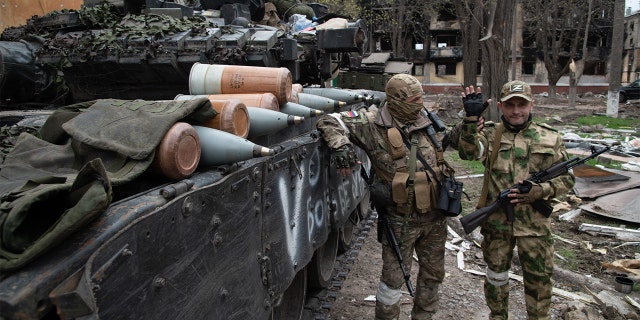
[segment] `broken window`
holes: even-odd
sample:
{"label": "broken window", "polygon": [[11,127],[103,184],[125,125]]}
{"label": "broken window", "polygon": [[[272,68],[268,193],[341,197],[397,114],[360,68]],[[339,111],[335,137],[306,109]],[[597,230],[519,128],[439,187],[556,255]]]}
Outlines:
{"label": "broken window", "polygon": [[457,63],[455,62],[439,62],[437,65],[437,75],[439,76],[452,75],[456,75],[456,67]]}
{"label": "broken window", "polygon": [[526,61],[526,60],[522,62],[522,74],[527,75],[534,75],[535,73],[535,61]]}
{"label": "broken window", "polygon": [[586,75],[605,75],[606,73],[606,62],[604,61],[589,61],[585,62],[583,74]]}

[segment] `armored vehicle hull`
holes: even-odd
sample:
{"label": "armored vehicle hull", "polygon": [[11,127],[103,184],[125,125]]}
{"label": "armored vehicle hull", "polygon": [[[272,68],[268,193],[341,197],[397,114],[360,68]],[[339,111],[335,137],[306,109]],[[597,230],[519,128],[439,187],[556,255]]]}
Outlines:
{"label": "armored vehicle hull", "polygon": [[[370,214],[368,188],[358,170],[348,177],[338,176],[312,117],[271,134],[252,138],[252,142],[275,150],[276,154],[212,167],[201,167],[189,178],[176,181],[145,174],[133,181],[114,189],[114,198],[106,210],[80,230],[73,233],[61,243],[19,269],[0,273],[0,319],[302,319],[308,291],[318,292],[330,286],[337,255],[350,247],[354,231]],[[180,94],[189,94],[189,69],[197,63],[289,68],[294,82],[302,84],[323,84],[334,75],[345,55],[362,53],[362,21],[339,31],[319,30],[320,36],[308,38],[284,34],[278,28],[254,25],[230,25],[231,20],[251,18],[246,1],[231,4],[208,1],[202,3],[228,14],[211,23],[210,19],[198,19],[185,30],[141,34],[134,30],[136,23],[167,25],[158,15],[122,17],[107,6],[98,16],[125,20],[109,25],[68,12],[32,19],[26,26],[5,31],[0,42],[0,109],[11,110],[10,116],[0,115],[5,126],[32,115],[27,111],[21,116],[20,110],[43,109],[51,110],[74,103],[106,98],[120,99],[169,100]],[[146,9],[159,12],[193,13],[193,8],[162,2],[146,1]],[[368,171],[371,165],[366,155],[358,149],[363,168]],[[126,25],[134,29],[116,34],[109,33]],[[188,20],[170,20],[172,28]],[[95,17],[100,7],[88,11]],[[130,2],[137,10],[144,4]]]}
{"label": "armored vehicle hull", "polygon": [[[260,142],[279,151],[275,156],[262,157],[198,172],[189,178],[176,182],[164,183],[148,189],[143,181],[133,183],[145,191],[122,190],[118,201],[112,203],[104,214],[60,245],[20,270],[2,275],[0,282],[0,317],[6,319],[160,319],[301,319],[307,288],[320,288],[330,281],[338,248],[349,245],[351,231],[369,212],[368,192],[363,178],[356,172],[348,178],[338,176],[312,121],[285,129]],[[371,165],[362,153],[363,167],[368,170]]]}

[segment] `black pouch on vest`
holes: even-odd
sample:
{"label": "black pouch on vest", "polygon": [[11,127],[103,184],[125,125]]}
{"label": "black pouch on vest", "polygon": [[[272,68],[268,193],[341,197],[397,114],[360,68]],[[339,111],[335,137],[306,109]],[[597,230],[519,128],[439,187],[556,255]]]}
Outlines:
{"label": "black pouch on vest", "polygon": [[441,209],[444,215],[452,217],[458,216],[461,212],[461,198],[463,191],[463,183],[454,180],[454,178],[445,176],[441,181],[440,188],[440,192],[437,203],[436,208]]}

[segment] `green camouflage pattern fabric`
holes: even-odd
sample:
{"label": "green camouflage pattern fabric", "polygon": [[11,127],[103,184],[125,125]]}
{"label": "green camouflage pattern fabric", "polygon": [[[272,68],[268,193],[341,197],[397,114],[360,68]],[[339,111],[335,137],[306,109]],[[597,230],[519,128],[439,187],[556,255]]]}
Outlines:
{"label": "green camouflage pattern fabric", "polygon": [[[506,279],[506,284],[496,285],[485,279],[484,289],[491,320],[508,320],[508,308],[509,294],[508,273],[513,255],[513,249],[517,246],[523,272],[526,306],[529,319],[549,319],[549,314],[551,299],[554,243],[552,238],[550,219],[545,217],[528,204],[519,204],[514,207],[514,222],[508,222],[504,210],[500,210],[490,215],[481,227],[483,238],[482,248],[489,278],[489,272],[497,274],[497,278]],[[496,124],[488,121],[480,133],[476,133],[476,123],[467,123],[463,125],[460,137],[459,154],[461,158],[469,160],[480,159],[487,168],[492,152],[498,152],[495,162],[491,167],[491,172],[485,173],[484,179],[489,179],[486,205],[494,202],[501,191],[541,170],[548,168],[553,164],[569,158],[560,135],[557,131],[547,125],[530,122],[521,131],[511,130],[504,126],[498,150],[493,150],[493,139],[496,133]],[[574,186],[575,179],[571,172],[541,184],[543,191],[543,199],[547,200],[566,193]]]}
{"label": "green camouflage pattern fabric", "polygon": [[[554,129],[544,124],[531,123],[518,133],[504,128],[497,156],[488,177],[489,181],[486,205],[495,201],[500,191],[511,186],[518,181],[526,179],[537,172],[550,167],[552,164],[569,159],[560,134]],[[528,203],[514,206],[515,221],[512,223],[507,221],[504,210],[499,210],[489,216],[482,228],[489,228],[507,231],[512,227],[514,236],[543,236],[551,234],[550,220],[534,210]],[[493,140],[496,130],[496,125],[488,121],[480,133],[476,135],[476,123],[467,123],[463,125],[460,140],[459,154],[462,159],[469,160],[481,160],[486,168],[493,146]],[[571,173],[567,173],[542,184],[544,200],[548,200],[557,195],[565,194],[573,188],[575,179]]]}
{"label": "green camouflage pattern fabric", "polygon": [[[385,207],[398,240],[407,270],[411,269],[412,255],[414,248],[419,260],[419,270],[412,314],[412,319],[430,320],[437,309],[438,299],[437,293],[444,276],[444,252],[447,233],[445,217],[435,209],[424,214],[416,214],[406,215],[397,213],[397,204]],[[392,118],[384,104],[379,110],[374,107],[353,111],[337,113],[322,116],[316,124],[329,148],[336,149],[348,144],[356,145],[366,152],[375,171],[375,181],[390,185],[396,171],[396,165],[385,139],[387,129],[385,125],[391,125]],[[382,254],[383,266],[381,282],[397,293],[405,284],[399,264],[387,239],[382,237],[383,250]],[[424,129],[430,122],[426,114],[421,114],[414,124],[406,128],[405,132],[416,132],[418,136],[418,151],[432,168],[437,169],[436,149],[432,144]],[[398,319],[400,311],[399,302],[391,304],[383,304],[378,300],[376,304],[376,319]],[[460,125],[437,135],[442,144],[456,147],[459,139]],[[425,170],[420,163],[417,170]],[[410,154],[405,144],[406,155]],[[403,160],[408,163],[408,155]]]}
{"label": "green camouflage pattern fabric", "polygon": [[[484,237],[482,244],[483,255],[488,268],[497,273],[508,272],[513,255],[513,249],[517,245],[519,258],[523,272],[526,308],[529,319],[549,319],[549,312],[551,304],[552,290],[552,284],[554,241],[552,236],[528,237],[514,237],[512,233],[494,232],[488,231],[483,233]],[[485,280],[484,288],[487,304],[491,311],[490,320],[508,320],[509,283],[498,287]]]}

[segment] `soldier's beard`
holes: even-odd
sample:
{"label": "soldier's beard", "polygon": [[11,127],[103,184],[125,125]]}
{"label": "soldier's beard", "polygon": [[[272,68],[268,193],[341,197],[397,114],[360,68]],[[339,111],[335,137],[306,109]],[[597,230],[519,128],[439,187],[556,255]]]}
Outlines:
{"label": "soldier's beard", "polygon": [[504,116],[503,114],[501,117],[501,119],[507,129],[514,132],[518,132],[526,127],[532,119],[532,115],[530,113],[528,118],[525,122],[521,124],[515,125],[509,122]]}

